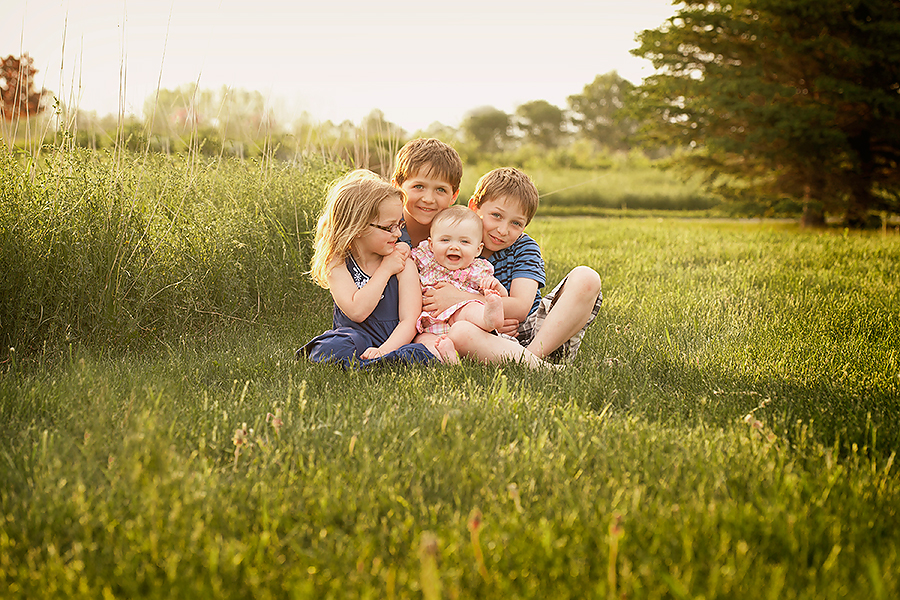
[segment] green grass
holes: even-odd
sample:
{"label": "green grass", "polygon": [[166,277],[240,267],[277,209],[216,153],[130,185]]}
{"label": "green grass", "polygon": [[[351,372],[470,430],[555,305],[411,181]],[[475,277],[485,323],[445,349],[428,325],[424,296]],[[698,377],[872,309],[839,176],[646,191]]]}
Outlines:
{"label": "green grass", "polygon": [[[704,190],[699,175],[684,180],[676,172],[663,169],[646,161],[636,163],[626,162],[612,163],[605,169],[589,169],[530,167],[524,169],[534,180],[541,195],[539,214],[546,216],[563,216],[572,215],[611,216],[619,214],[624,210],[669,213],[673,211],[692,211],[699,214],[713,213],[722,202]],[[486,164],[467,168],[461,186],[460,198],[467,202],[479,177],[497,165]]]}
{"label": "green grass", "polygon": [[[7,597],[436,598],[890,598],[900,596],[900,483],[894,463],[900,440],[900,323],[900,236],[814,231],[779,224],[644,219],[537,218],[527,229],[544,247],[551,284],[577,264],[592,264],[604,278],[604,305],[574,365],[561,372],[531,372],[517,365],[395,368],[351,373],[294,360],[293,350],[330,324],[328,294],[303,282],[260,279],[259,296],[289,298],[257,307],[254,295],[238,285],[230,317],[177,326],[185,314],[178,303],[152,305],[145,314],[169,326],[140,342],[84,335],[66,342],[64,337],[4,355],[0,377],[0,585]],[[209,173],[209,194],[235,197],[235,211],[247,216],[249,188]],[[244,244],[269,249],[270,232],[248,222]],[[196,241],[203,224],[221,214],[210,210],[184,238]],[[286,211],[290,194],[277,195],[270,212]],[[245,426],[247,443],[235,455],[235,431]],[[225,245],[235,234],[215,233],[206,242]],[[85,275],[87,290],[100,286]]]}

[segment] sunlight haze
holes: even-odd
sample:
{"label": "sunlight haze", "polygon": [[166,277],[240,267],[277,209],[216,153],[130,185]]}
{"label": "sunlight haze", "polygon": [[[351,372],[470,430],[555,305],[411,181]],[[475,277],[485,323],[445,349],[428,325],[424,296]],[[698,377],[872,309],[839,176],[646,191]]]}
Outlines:
{"label": "sunlight haze", "polygon": [[179,0],[170,3],[147,0],[0,0],[0,56],[30,54],[38,71],[36,84],[56,94],[65,104],[102,115],[119,113],[142,115],[145,100],[159,88],[173,89],[193,82],[203,89],[219,90],[223,86],[261,92],[279,120],[289,122],[305,111],[316,121],[359,121],[376,108],[411,134],[436,121],[456,128],[470,109],[488,105],[511,113],[521,103],[543,99],[565,109],[567,96],[578,93],[598,75],[614,70],[635,84],[652,72],[649,62],[629,55],[637,31],[655,28],[676,11],[669,0],[637,0],[629,3],[607,0],[561,0],[529,8],[519,2],[461,0],[445,4],[403,0],[328,4],[300,2],[293,5],[267,0]]}

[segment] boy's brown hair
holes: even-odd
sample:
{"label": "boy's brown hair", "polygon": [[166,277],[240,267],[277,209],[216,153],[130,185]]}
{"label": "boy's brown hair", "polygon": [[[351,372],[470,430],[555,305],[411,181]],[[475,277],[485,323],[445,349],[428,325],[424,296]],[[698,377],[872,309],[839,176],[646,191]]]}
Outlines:
{"label": "boy's brown hair", "polygon": [[408,179],[420,174],[444,180],[451,185],[453,194],[458,192],[462,176],[463,166],[462,161],[457,151],[447,144],[435,138],[416,138],[406,143],[398,152],[392,183],[399,187]]}
{"label": "boy's brown hair", "polygon": [[481,207],[483,203],[502,197],[517,203],[523,211],[528,222],[530,222],[536,213],[539,202],[539,193],[531,178],[523,172],[513,167],[503,167],[492,170],[481,177],[477,183],[470,202],[474,202],[475,206]]}

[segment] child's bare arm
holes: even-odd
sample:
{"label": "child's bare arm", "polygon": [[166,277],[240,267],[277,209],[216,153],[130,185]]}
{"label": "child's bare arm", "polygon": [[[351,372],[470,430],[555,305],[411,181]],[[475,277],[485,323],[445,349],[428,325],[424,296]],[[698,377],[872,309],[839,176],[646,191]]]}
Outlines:
{"label": "child's bare arm", "polygon": [[476,293],[472,293],[461,290],[451,283],[447,282],[442,282],[430,287],[424,292],[422,302],[422,309],[433,315],[438,314],[453,305],[468,300],[479,300],[483,298],[482,294]]}
{"label": "child's bare arm", "polygon": [[504,306],[504,314],[509,318],[515,319],[521,322],[528,316],[534,301],[538,287],[538,282],[532,279],[524,278],[513,278],[509,293],[509,297],[503,300]]}
{"label": "child's bare arm", "polygon": [[399,246],[391,255],[386,256],[369,280],[361,289],[357,287],[345,264],[342,263],[333,268],[328,278],[329,285],[333,299],[344,314],[354,322],[361,323],[372,313],[380,301],[386,285],[391,276],[400,272],[405,268],[408,252],[408,246],[405,253]]}
{"label": "child's bare arm", "polygon": [[[378,357],[386,354],[412,341],[416,334],[416,322],[422,310],[422,299],[421,288],[418,274],[413,260],[408,258],[406,267],[398,276],[398,287],[399,299],[398,312],[400,322],[385,342],[376,349]],[[370,357],[363,355],[363,359]]]}

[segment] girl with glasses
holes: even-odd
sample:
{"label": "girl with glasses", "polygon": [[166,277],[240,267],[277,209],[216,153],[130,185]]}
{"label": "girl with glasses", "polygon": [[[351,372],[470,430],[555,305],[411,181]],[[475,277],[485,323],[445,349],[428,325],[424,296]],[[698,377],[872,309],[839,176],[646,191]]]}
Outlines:
{"label": "girl with glasses", "polygon": [[358,169],[339,179],[329,191],[323,212],[318,221],[310,274],[317,284],[330,291],[334,302],[332,330],[319,335],[297,351],[297,357],[306,356],[314,362],[338,362],[346,366],[355,364],[366,365],[376,361],[427,362],[435,357],[424,345],[411,343],[416,333],[416,321],[421,312],[421,291],[417,270],[411,259],[409,245],[398,242],[405,193],[371,171]]}

